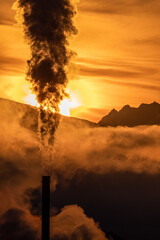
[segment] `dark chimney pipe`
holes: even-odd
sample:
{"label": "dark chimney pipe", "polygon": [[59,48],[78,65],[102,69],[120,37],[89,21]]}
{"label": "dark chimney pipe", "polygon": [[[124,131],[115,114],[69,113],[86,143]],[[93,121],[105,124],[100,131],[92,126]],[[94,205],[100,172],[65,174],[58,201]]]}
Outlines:
{"label": "dark chimney pipe", "polygon": [[42,176],[42,240],[49,240],[50,238],[50,176]]}

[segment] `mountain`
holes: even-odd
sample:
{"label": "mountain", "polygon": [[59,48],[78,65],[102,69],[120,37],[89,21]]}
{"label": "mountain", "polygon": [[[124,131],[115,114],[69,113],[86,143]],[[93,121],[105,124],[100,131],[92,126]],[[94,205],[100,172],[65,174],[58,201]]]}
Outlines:
{"label": "mountain", "polygon": [[[38,108],[29,105],[16,102],[11,100],[0,98],[0,120],[3,121],[8,124],[8,126],[12,123],[17,123],[21,125],[19,126],[26,128],[35,132],[37,132],[38,126]],[[87,120],[72,117],[68,117],[62,116],[61,119],[61,125],[64,127],[72,127],[76,128],[87,127],[98,127],[98,124]]]}
{"label": "mountain", "polygon": [[138,108],[130,107],[129,105],[125,105],[120,111],[118,111],[114,109],[107,115],[102,118],[99,122],[98,124],[101,126],[105,127],[108,126],[114,126],[112,127],[119,126],[124,126],[133,127],[139,125],[160,125],[160,104],[156,102],[154,102],[150,104],[141,104]]}

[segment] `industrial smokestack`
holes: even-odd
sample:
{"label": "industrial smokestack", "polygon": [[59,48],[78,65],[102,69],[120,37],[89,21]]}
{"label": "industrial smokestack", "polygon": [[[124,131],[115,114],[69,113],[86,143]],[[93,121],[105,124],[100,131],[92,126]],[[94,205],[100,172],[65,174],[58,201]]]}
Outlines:
{"label": "industrial smokestack", "polygon": [[49,240],[50,238],[50,176],[42,176],[42,240]]}

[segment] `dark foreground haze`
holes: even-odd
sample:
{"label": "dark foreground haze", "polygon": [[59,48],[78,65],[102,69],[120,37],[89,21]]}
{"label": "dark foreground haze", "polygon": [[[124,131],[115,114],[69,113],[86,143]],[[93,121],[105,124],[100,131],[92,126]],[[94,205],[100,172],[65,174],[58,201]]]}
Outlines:
{"label": "dark foreground haze", "polygon": [[[160,213],[160,188],[159,184],[160,180],[160,150],[159,146],[160,142],[160,127],[155,125],[153,126],[138,126],[133,128],[123,127],[111,128],[113,127],[102,128],[95,124],[77,119],[69,118],[64,118],[61,123],[57,131],[51,173],[52,171],[51,212],[51,222],[52,238],[55,240],[100,240],[112,239],[141,240],[160,239],[159,221]],[[40,234],[41,224],[40,220],[41,208],[41,171],[37,131],[37,113],[35,109],[28,106],[0,99],[0,112],[1,116],[0,125],[0,166],[1,170],[0,177],[0,196],[1,200],[0,215],[0,239],[11,240],[9,239],[20,240],[40,240]]]}

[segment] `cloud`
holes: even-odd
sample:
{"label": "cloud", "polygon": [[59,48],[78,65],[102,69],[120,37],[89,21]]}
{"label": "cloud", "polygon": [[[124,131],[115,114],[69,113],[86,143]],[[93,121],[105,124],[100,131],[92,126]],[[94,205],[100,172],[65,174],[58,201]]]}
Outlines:
{"label": "cloud", "polygon": [[[82,169],[89,172],[95,172],[99,174],[103,174],[112,171],[132,171],[137,173],[145,172],[149,174],[157,173],[160,171],[159,164],[159,150],[158,146],[160,143],[159,137],[160,131],[160,126],[148,126],[129,128],[124,127],[110,128],[101,128],[90,125],[86,122],[73,119],[64,118],[61,123],[56,133],[56,137],[52,163],[54,170],[58,176],[62,175],[63,177],[72,178],[78,169]],[[36,110],[29,111],[29,106],[23,113],[24,105],[22,104],[11,104],[12,102],[8,101],[8,105],[1,112],[2,119],[1,122],[1,136],[0,141],[1,147],[0,151],[1,163],[4,169],[8,169],[7,178],[8,180],[13,168],[18,177],[27,175],[27,176],[31,176],[35,170],[31,168],[37,166],[37,174],[39,174],[40,168],[39,144],[36,134],[37,118],[38,116]],[[18,106],[18,111],[14,111],[14,106]],[[31,171],[32,172],[27,171],[28,166]],[[28,165],[29,161],[31,165],[29,167]],[[31,131],[32,128],[35,132]],[[10,121],[12,118],[12,124]],[[8,128],[8,123],[10,127]],[[11,170],[7,167],[9,166]]]}
{"label": "cloud", "polygon": [[160,7],[159,2],[158,0],[149,0],[145,1],[141,0],[129,0],[131,1],[125,0],[116,0],[112,1],[112,0],[107,1],[103,0],[98,1],[96,0],[90,1],[90,0],[86,2],[86,1],[83,0],[78,3],[78,8],[83,11],[93,12],[97,13],[112,14],[124,15],[128,15],[134,12],[135,13],[140,12],[144,12],[157,13],[158,15],[158,11],[159,10],[155,9]]}
{"label": "cloud", "polygon": [[0,25],[2,25],[13,26],[13,25],[14,21],[13,23],[12,19],[8,18],[10,19],[6,19],[2,18],[4,19],[0,19]]}
{"label": "cloud", "polygon": [[34,216],[39,216],[40,218],[41,214],[41,206],[42,208],[41,198],[42,194],[41,193],[41,188],[39,187],[35,188],[29,188],[26,190],[25,191],[23,195],[23,200],[27,207],[30,213]]}
{"label": "cloud", "polygon": [[15,21],[14,17],[15,13],[12,9],[12,6],[14,2],[14,0],[4,0],[6,1],[0,0],[1,7],[0,10],[0,25],[6,25],[13,26],[14,22],[15,24]]}
{"label": "cloud", "polygon": [[[97,81],[97,77],[98,78],[100,83],[103,84],[107,84],[121,86],[132,87],[142,89],[147,89],[155,91],[159,91],[160,89],[158,85],[157,86],[157,81],[154,81],[154,79],[159,73],[159,70],[153,67],[148,66],[144,66],[141,64],[136,63],[132,62],[121,62],[117,61],[111,62],[112,61],[104,62],[100,61],[102,60],[94,59],[81,58],[77,60],[77,67],[79,70],[79,75],[83,77],[89,77],[93,84]],[[152,78],[153,80],[151,85],[151,83],[150,78]]]}
{"label": "cloud", "polygon": [[0,186],[1,190],[0,193],[1,201],[0,214],[7,210],[8,206],[13,207],[17,207],[22,204],[20,195],[21,196],[26,188],[36,186],[39,184],[41,173],[40,161],[39,152],[39,148],[36,134],[28,129],[23,127],[22,121],[24,113],[26,113],[21,110],[23,109],[24,111],[23,104],[19,104],[15,103],[17,111],[14,108],[11,101],[7,101],[3,100],[5,101],[1,101],[1,109],[0,132],[0,166],[2,170],[0,174]]}
{"label": "cloud", "polygon": [[[111,128],[75,129],[69,126],[66,132],[62,127],[58,129],[55,145],[55,154],[53,160],[54,169],[58,174],[70,179],[75,175],[78,169],[82,169],[88,172],[91,172],[99,174],[106,174],[110,172],[120,172],[129,171],[137,173],[144,173],[150,174],[159,173],[160,170],[159,165],[159,137],[160,127],[156,126],[144,127],[127,128],[123,127]],[[67,142],[64,140],[67,139]]]}
{"label": "cloud", "polygon": [[85,76],[103,77],[105,76],[107,77],[111,77],[128,78],[136,78],[140,76],[142,74],[139,72],[133,72],[125,70],[121,70],[117,68],[118,69],[104,68],[95,68],[84,65],[79,65],[80,75]]}
{"label": "cloud", "polygon": [[83,11],[89,11],[98,13],[115,14],[120,14],[125,12],[125,10],[124,8],[122,12],[122,7],[124,6],[123,2],[120,0],[118,0],[114,1],[114,3],[111,1],[107,1],[107,2],[103,0],[98,1],[96,0],[92,0],[94,1],[90,1],[84,2],[86,1],[80,1],[78,4],[78,8]]}
{"label": "cloud", "polygon": [[103,59],[86,58],[82,57],[77,57],[76,61],[78,66],[76,67],[80,66],[83,70],[83,65],[85,69],[86,68],[89,67],[89,69],[92,68],[97,68],[101,70],[118,70],[123,72],[140,73],[154,74],[157,70],[154,66],[151,67],[148,63],[147,61],[141,62],[136,62],[130,59],[130,60],[115,59],[111,60],[108,59],[107,61]]}
{"label": "cloud", "polygon": [[[61,212],[51,219],[51,238],[55,240],[79,240],[77,239],[86,240],[107,240],[104,233],[99,227],[98,223],[95,223],[93,219],[86,216],[82,208],[75,205],[71,205],[69,206],[65,206],[61,211]],[[32,216],[30,213],[24,210],[16,208],[11,208],[6,211],[0,218],[0,235],[1,239],[10,240],[12,239],[17,240],[25,239],[24,240],[40,240],[40,219]]]}
{"label": "cloud", "polygon": [[104,233],[102,231],[99,227],[97,223],[95,223],[93,219],[86,216],[82,208],[76,205],[72,205],[68,206],[65,206],[58,215],[53,218],[52,222],[54,231],[53,238],[53,239],[58,240],[79,240],[77,239],[86,240],[107,240]]}
{"label": "cloud", "polygon": [[15,240],[38,240],[41,238],[39,238],[37,229],[35,229],[35,225],[31,220],[28,220],[25,211],[21,210],[22,209],[12,208],[14,209],[9,209],[1,216],[0,223],[0,239],[10,240],[14,239]]}
{"label": "cloud", "polygon": [[133,41],[131,42],[134,44],[140,45],[153,46],[154,47],[155,45],[156,48],[160,46],[160,36],[153,36],[149,38],[140,39],[136,39]]}
{"label": "cloud", "polygon": [[160,87],[159,86],[155,84],[156,85],[148,84],[143,83],[145,82],[139,83],[141,82],[137,83],[133,83],[128,81],[124,81],[118,80],[120,81],[113,80],[103,79],[103,82],[108,84],[122,86],[132,87],[142,89],[147,89],[155,91],[159,91],[160,89]]}
{"label": "cloud", "polygon": [[21,59],[14,57],[9,57],[1,55],[0,56],[0,63],[1,67],[0,71],[0,75],[8,75],[6,76],[10,75],[19,74],[24,74],[24,70],[25,62],[23,59]]}

